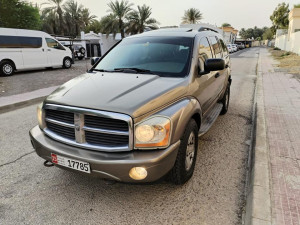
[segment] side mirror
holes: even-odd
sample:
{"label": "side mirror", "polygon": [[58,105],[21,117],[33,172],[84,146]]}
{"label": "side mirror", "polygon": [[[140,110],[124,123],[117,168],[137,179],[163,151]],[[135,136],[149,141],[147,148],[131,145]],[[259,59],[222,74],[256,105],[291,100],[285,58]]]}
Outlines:
{"label": "side mirror", "polygon": [[100,57],[92,57],[91,60],[91,64],[92,66],[97,63],[100,59]]}
{"label": "side mirror", "polygon": [[205,62],[205,71],[209,72],[212,71],[224,70],[225,68],[225,62],[224,60],[220,58],[215,58],[217,59],[207,59]]}

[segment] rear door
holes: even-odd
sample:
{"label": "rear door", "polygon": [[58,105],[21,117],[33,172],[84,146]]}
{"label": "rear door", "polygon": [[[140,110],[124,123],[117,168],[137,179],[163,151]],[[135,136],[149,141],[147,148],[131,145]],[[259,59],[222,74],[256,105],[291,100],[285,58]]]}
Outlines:
{"label": "rear door", "polygon": [[198,75],[195,80],[195,81],[198,86],[196,93],[195,93],[201,105],[204,114],[208,111],[213,102],[216,97],[216,91],[217,93],[215,82],[216,78],[215,77],[215,72],[205,73],[205,61],[208,59],[213,58],[212,50],[208,40],[206,37],[202,37],[204,38],[201,38],[198,47],[198,64],[199,68]]}
{"label": "rear door", "polygon": [[23,59],[24,64],[24,68],[30,69],[31,68],[39,68],[46,67],[47,65],[47,55],[42,45],[42,37],[31,37],[19,36],[18,38],[20,46],[21,46]]}
{"label": "rear door", "polygon": [[54,39],[50,38],[45,38],[47,45],[47,50],[48,62],[48,66],[58,66],[63,65],[63,60],[66,54],[66,49],[58,42]]}

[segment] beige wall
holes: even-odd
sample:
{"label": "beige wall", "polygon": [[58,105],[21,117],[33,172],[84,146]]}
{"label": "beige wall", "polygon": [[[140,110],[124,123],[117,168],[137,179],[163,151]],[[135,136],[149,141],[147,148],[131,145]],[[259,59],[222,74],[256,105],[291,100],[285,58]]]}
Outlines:
{"label": "beige wall", "polygon": [[[286,51],[290,51],[300,55],[300,12],[300,8],[295,8],[290,12],[289,17],[289,28],[287,34],[284,34],[287,32],[282,32],[282,30],[278,30],[277,33],[275,43],[275,47],[277,47],[281,49]],[[298,32],[295,31],[299,30]]]}

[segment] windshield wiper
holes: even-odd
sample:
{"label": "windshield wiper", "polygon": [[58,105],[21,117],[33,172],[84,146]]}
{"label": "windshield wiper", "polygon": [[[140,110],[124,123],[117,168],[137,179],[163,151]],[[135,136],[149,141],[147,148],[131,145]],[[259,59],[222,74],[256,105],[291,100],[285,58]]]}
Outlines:
{"label": "windshield wiper", "polygon": [[152,74],[157,75],[150,70],[138,68],[134,68],[134,67],[132,68],[115,68],[114,71],[119,72],[124,72],[126,71],[131,72],[133,71],[137,73],[141,73]]}
{"label": "windshield wiper", "polygon": [[116,72],[111,70],[98,69],[92,69],[92,71],[103,72]]}

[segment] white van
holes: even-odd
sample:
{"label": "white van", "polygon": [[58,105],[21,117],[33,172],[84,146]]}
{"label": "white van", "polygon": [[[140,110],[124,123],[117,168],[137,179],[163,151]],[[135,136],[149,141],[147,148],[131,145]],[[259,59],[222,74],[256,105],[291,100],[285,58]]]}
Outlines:
{"label": "white van", "polygon": [[57,67],[62,66],[69,69],[74,62],[70,48],[65,47],[50,35],[44,32],[40,31],[28,30],[20,29],[0,28],[0,75],[6,76],[10,76],[17,70],[28,70],[38,68]]}

